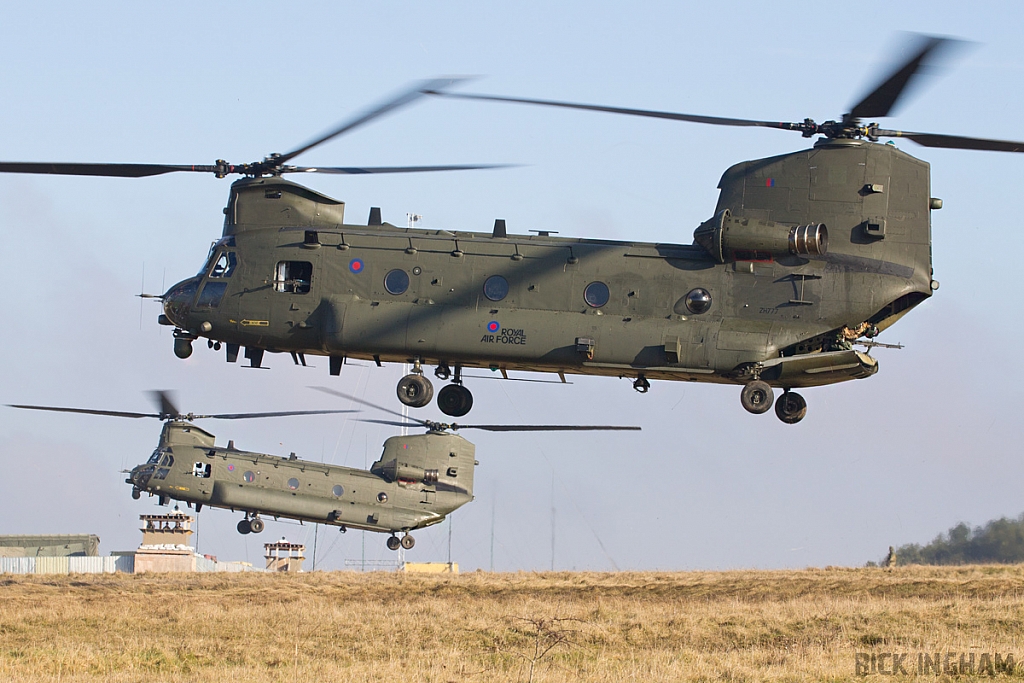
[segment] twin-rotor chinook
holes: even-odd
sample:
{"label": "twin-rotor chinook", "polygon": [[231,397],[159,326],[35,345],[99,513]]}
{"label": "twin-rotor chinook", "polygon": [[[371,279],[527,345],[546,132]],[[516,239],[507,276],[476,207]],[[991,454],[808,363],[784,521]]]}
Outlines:
{"label": "twin-rotor chinook", "polygon": [[[715,117],[499,96],[454,94],[443,81],[425,82],[297,150],[245,165],[188,166],[0,163],[0,171],[136,177],[182,171],[243,174],[231,187],[222,235],[198,274],[173,286],[163,296],[163,323],[174,327],[174,352],[184,359],[200,337],[234,363],[242,347],[252,366],[261,366],[265,352],[290,352],[296,364],[304,365],[306,354],[329,356],[330,374],[339,375],[346,357],[413,364],[398,386],[399,400],[413,408],[428,405],[434,390],[422,367],[435,365],[435,378],[452,382],[438,391],[437,406],[448,416],[466,415],[473,397],[463,382],[463,368],[543,372],[628,377],[639,392],[647,392],[653,379],[740,384],[743,408],[760,414],[772,408],[775,387],[784,390],[774,409],[782,421],[793,424],[806,415],[806,401],[792,389],[830,384],[875,375],[879,364],[869,353],[875,338],[938,288],[932,273],[930,215],[942,202],[930,196],[929,165],[878,139],[898,136],[929,147],[1021,152],[1024,143],[883,129],[862,119],[887,116],[912,78],[949,40],[929,37],[907,60],[837,121],[789,123]],[[738,164],[724,172],[714,216],[696,228],[692,245],[553,237],[548,230],[532,236],[509,234],[500,219],[489,232],[411,229],[384,223],[374,208],[366,225],[345,223],[344,204],[281,177],[294,172],[358,173],[465,168],[312,168],[287,165],[294,156],[425,94],[597,111],[718,125],[763,127],[798,131],[805,137],[822,136],[811,149]]]}
{"label": "twin-rotor chinook", "polygon": [[359,412],[354,410],[320,410],[200,415],[180,412],[166,392],[154,392],[160,412],[148,413],[27,405],[10,405],[14,408],[131,418],[155,418],[164,421],[158,445],[147,462],[131,469],[125,482],[132,486],[132,498],[139,499],[144,491],[165,505],[171,500],[182,501],[200,511],[204,506],[241,511],[245,515],[236,528],[242,534],[262,532],[265,527],[264,517],[282,518],[349,528],[388,533],[388,549],[411,549],[415,543],[411,531],[441,523],[448,514],[473,500],[475,446],[455,432],[462,428],[501,432],[640,430],[640,427],[601,425],[457,425],[409,418],[360,398],[320,387],[321,391],[396,415],[403,420],[364,420],[392,426],[427,428],[426,434],[391,437],[385,441],[381,457],[366,470],[302,460],[293,455],[282,457],[237,449],[232,440],[225,446],[216,446],[214,435],[193,423],[200,419],[243,419]]}

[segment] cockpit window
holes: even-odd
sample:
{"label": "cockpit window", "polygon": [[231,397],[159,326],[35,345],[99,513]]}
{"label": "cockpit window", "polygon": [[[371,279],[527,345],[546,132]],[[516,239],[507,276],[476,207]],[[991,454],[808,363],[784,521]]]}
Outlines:
{"label": "cockpit window", "polygon": [[169,467],[173,466],[174,460],[173,456],[169,454],[165,454],[160,464],[165,467]]}
{"label": "cockpit window", "polygon": [[150,457],[147,462],[147,464],[156,464],[159,462],[162,452],[160,448],[157,448]]}
{"label": "cockpit window", "polygon": [[231,277],[237,265],[237,258],[234,252],[222,252],[217,259],[209,275],[212,278],[226,278]]}
{"label": "cockpit window", "polygon": [[208,281],[202,291],[195,304],[197,309],[210,308],[217,308],[220,302],[223,297],[227,287],[228,282],[220,282]]}
{"label": "cockpit window", "polygon": [[280,292],[301,294],[310,292],[313,269],[311,262],[297,261],[282,261],[277,264],[275,272],[275,291]]}

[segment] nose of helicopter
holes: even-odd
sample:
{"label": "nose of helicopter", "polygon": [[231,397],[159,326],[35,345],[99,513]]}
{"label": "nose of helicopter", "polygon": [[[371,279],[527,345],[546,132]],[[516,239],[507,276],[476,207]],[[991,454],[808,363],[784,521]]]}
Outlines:
{"label": "nose of helicopter", "polygon": [[187,328],[187,321],[190,308],[196,292],[199,278],[195,277],[180,282],[172,286],[163,296],[163,306],[165,315],[172,324],[179,328]]}

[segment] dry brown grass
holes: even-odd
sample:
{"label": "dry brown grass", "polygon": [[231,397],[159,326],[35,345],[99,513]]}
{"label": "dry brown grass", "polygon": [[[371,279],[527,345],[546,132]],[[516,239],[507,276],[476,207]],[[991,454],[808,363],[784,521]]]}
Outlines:
{"label": "dry brown grass", "polygon": [[452,577],[391,574],[321,573],[297,575],[236,574],[49,576],[0,576],[0,680],[9,681],[306,681],[528,681],[533,658],[533,681],[854,680],[855,652],[916,652],[999,653],[1024,657],[1024,567],[984,566],[954,568],[842,569],[664,573],[475,573]]}

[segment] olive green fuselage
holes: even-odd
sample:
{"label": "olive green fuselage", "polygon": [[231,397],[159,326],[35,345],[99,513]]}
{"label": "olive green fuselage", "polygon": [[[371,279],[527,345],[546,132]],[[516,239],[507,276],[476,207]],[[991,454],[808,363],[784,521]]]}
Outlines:
{"label": "olive green fuselage", "polygon": [[203,506],[219,507],[250,513],[383,532],[407,531],[440,523],[446,515],[473,499],[474,445],[451,433],[432,433],[387,439],[381,458],[368,471],[238,450],[214,446],[214,436],[191,423],[171,420],[163,428],[159,445],[148,462],[133,469],[127,481],[140,491]]}
{"label": "olive green fuselage", "polygon": [[[731,215],[732,248],[709,249],[705,244],[664,244],[403,228],[390,225],[346,225],[343,204],[274,176],[235,182],[227,209],[224,232],[199,276],[175,285],[165,297],[168,320],[185,334],[252,349],[427,364],[716,382],[742,382],[754,372],[775,386],[802,387],[865,377],[877,371],[876,360],[835,341],[856,339],[864,329],[884,329],[932,293],[929,166],[889,145],[856,141],[833,141],[808,150],[733,166],[722,178],[716,219]],[[805,254],[782,251],[794,226],[827,225],[827,253]],[[712,299],[708,310],[696,313],[687,306],[687,294],[703,289]],[[508,287],[484,287],[494,275],[503,278]],[[587,291],[592,282],[606,285],[607,302],[600,289]]]}

